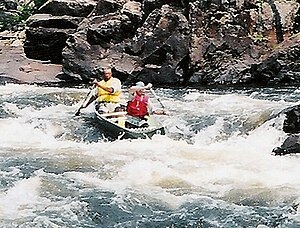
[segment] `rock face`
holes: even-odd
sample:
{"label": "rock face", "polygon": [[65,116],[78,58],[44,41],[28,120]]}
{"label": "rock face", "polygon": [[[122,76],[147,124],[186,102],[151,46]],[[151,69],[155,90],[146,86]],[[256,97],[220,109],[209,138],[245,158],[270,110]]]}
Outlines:
{"label": "rock face", "polygon": [[39,9],[39,13],[44,14],[50,14],[54,16],[61,16],[68,15],[74,17],[87,17],[91,12],[95,6],[97,2],[98,1],[88,0],[52,0],[47,2]]}
{"label": "rock face", "polygon": [[[119,77],[124,83],[131,83],[140,80],[158,85],[247,85],[251,84],[270,85],[299,83],[299,45],[300,35],[296,34],[299,30],[299,3],[292,1],[277,1],[259,2],[251,0],[242,1],[164,0],[101,0],[97,1],[79,0],[50,0],[41,7],[40,11],[44,16],[34,16],[28,21],[27,38],[24,48],[26,54],[32,58],[41,59],[62,64],[64,73],[62,78],[66,80],[86,81],[99,76],[101,70],[106,67],[113,67],[115,76]],[[47,17],[50,23],[43,22]]]}
{"label": "rock face", "polygon": [[78,18],[67,16],[54,16],[47,14],[36,14],[30,18],[27,22],[28,28],[26,31],[26,40],[24,44],[24,51],[28,58],[43,60],[49,60],[53,63],[61,63],[62,59],[62,50],[64,47],[67,40],[71,34],[75,33],[79,23],[84,18]]}
{"label": "rock face", "polygon": [[288,134],[288,136],[281,146],[274,149],[273,152],[276,155],[284,155],[289,154],[300,153],[300,139],[299,135],[300,131],[300,105],[299,105],[292,107],[285,111],[285,115],[286,117],[283,124],[283,131]]}

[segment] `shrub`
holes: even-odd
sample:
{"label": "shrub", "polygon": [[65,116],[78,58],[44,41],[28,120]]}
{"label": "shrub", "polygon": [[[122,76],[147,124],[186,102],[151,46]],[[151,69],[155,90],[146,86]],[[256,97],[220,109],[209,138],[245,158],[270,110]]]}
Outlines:
{"label": "shrub", "polygon": [[28,2],[23,4],[18,7],[16,12],[12,14],[8,15],[4,18],[1,18],[0,23],[0,31],[7,30],[16,30],[20,28],[24,28],[26,20],[38,10],[47,0],[32,0]]}

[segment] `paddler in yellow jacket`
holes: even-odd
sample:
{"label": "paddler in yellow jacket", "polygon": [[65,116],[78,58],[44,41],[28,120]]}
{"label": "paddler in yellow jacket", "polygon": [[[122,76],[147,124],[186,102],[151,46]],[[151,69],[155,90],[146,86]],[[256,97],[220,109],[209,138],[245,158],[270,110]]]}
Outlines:
{"label": "paddler in yellow jacket", "polygon": [[103,79],[100,81],[94,80],[93,83],[97,87],[92,91],[90,93],[76,113],[75,115],[79,115],[82,108],[85,108],[90,104],[96,99],[96,107],[99,111],[99,113],[104,113],[118,111],[121,109],[120,101],[121,89],[121,82],[118,78],[112,77],[112,70],[109,68],[104,70],[103,75]]}
{"label": "paddler in yellow jacket", "polygon": [[92,82],[96,85],[97,101],[96,99],[98,109],[100,113],[113,112],[120,106],[121,85],[121,81],[119,79],[112,76],[112,71],[109,67],[109,69],[105,69],[103,74],[103,78],[99,83],[96,79]]}

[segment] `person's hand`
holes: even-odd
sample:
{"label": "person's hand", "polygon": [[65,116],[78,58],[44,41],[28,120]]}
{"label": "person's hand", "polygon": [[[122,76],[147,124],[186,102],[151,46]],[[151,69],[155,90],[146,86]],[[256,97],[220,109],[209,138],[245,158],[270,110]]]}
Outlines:
{"label": "person's hand", "polygon": [[166,110],[156,110],[152,112],[154,113],[152,114],[161,115],[169,115],[170,113]]}
{"label": "person's hand", "polygon": [[170,112],[167,110],[163,110],[162,113],[162,115],[170,115]]}
{"label": "person's hand", "polygon": [[145,87],[145,89],[151,89],[152,88],[152,84],[150,83],[148,83]]}
{"label": "person's hand", "polygon": [[92,83],[97,86],[98,84],[98,83],[97,79],[94,79]]}

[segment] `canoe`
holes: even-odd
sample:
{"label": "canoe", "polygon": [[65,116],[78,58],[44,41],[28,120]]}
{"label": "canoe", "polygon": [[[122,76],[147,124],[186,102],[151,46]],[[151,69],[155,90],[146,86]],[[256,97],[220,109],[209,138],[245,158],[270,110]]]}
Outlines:
{"label": "canoe", "polygon": [[[152,115],[147,118],[147,121],[142,122],[138,121],[136,117],[133,117],[127,114],[127,112],[116,112],[106,113],[100,114],[94,106],[94,110],[99,127],[103,132],[105,136],[111,137],[115,139],[123,139],[150,138],[154,135],[157,134],[161,135],[165,135],[165,129],[163,125]],[[141,123],[141,126],[138,126],[137,122]]]}

